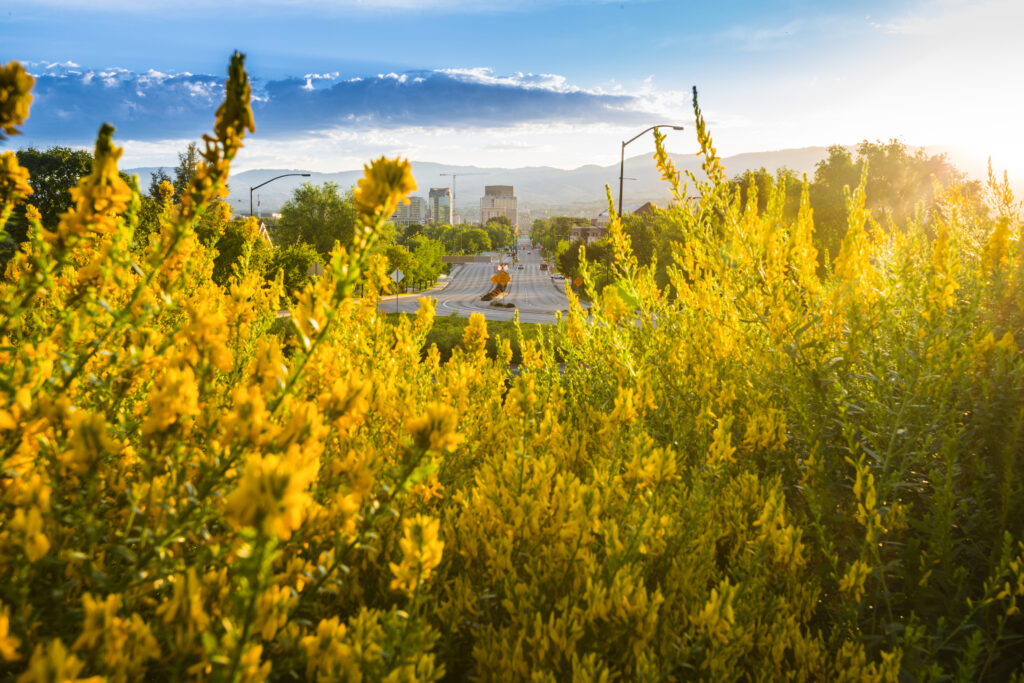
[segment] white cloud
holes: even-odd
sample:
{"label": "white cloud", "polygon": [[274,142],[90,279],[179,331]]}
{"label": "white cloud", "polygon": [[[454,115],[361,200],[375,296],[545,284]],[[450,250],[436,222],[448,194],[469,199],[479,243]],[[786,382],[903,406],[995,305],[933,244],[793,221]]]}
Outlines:
{"label": "white cloud", "polygon": [[949,37],[959,42],[964,39],[975,40],[979,42],[990,42],[995,36],[1012,34],[1016,36],[1024,19],[1024,5],[1018,0],[942,0],[925,4],[909,12],[899,13],[879,21],[868,18],[869,24],[878,31],[889,34],[902,36]]}
{"label": "white cloud", "polygon": [[565,77],[557,74],[542,73],[538,74],[518,72],[500,76],[495,74],[492,69],[485,67],[473,68],[442,68],[434,71],[459,80],[494,86],[504,86],[527,89],[548,90],[554,92],[566,93],[577,92],[589,92],[593,94],[604,94],[597,90],[585,91],[578,87],[569,84]]}

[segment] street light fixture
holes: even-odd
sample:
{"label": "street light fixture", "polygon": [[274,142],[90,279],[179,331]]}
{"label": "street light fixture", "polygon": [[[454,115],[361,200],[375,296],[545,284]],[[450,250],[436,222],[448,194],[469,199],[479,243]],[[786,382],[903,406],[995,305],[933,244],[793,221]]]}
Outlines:
{"label": "street light fixture", "polygon": [[620,186],[619,191],[618,212],[621,219],[622,214],[623,194],[624,166],[624,155],[626,146],[633,141],[650,131],[659,128],[670,128],[674,130],[683,130],[682,126],[664,124],[660,124],[647,128],[629,140],[622,142],[620,166]]}
{"label": "street light fixture", "polygon": [[277,179],[290,176],[310,177],[312,175],[308,173],[286,173],[288,174],[283,174],[270,179],[258,185],[250,187],[250,217],[253,217],[253,210],[252,197],[253,191]]}

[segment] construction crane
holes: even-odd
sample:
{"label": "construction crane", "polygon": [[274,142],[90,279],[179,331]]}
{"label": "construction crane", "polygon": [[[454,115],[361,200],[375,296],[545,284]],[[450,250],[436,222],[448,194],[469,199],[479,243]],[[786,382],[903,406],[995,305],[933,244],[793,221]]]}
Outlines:
{"label": "construction crane", "polygon": [[455,196],[456,198],[456,179],[458,176],[479,175],[487,175],[487,173],[440,173],[439,176],[450,176],[452,179],[452,210],[453,216],[456,208]]}

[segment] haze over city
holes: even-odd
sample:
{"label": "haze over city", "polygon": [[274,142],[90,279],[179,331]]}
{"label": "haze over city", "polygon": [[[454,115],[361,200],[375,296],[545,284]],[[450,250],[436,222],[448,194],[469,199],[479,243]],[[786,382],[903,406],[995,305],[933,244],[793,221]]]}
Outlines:
{"label": "haze over city", "polygon": [[[382,154],[438,163],[499,167],[608,165],[618,162],[620,142],[653,123],[683,124],[688,130],[670,133],[669,149],[680,154],[695,151],[689,88],[696,85],[718,149],[723,155],[894,138],[911,145],[949,145],[1019,176],[1024,140],[1017,129],[1024,96],[1009,69],[1024,62],[1024,48],[1014,35],[1024,18],[1024,6],[1014,0],[826,3],[807,2],[698,4],[667,1],[574,2],[570,0],[480,3],[458,0],[228,2],[212,7],[190,0],[170,6],[118,1],[40,0],[7,8],[0,30],[5,59],[19,59],[36,76],[35,105],[16,146],[91,146],[100,121],[111,121],[125,150],[122,167],[174,166],[177,153],[210,128],[232,49],[244,51],[253,85],[257,131],[239,156],[234,169],[293,168],[322,172],[354,169]],[[630,156],[653,150],[648,135],[629,147]]]}

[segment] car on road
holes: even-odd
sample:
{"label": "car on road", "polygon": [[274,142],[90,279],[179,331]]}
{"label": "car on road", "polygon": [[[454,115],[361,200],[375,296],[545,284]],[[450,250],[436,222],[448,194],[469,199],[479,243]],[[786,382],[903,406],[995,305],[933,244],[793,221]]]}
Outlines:
{"label": "car on road", "polygon": [[519,264],[521,265],[518,265],[518,270],[525,270],[525,266],[523,264]]}
{"label": "car on road", "polygon": [[561,274],[555,274],[551,276],[553,281],[554,280],[563,280],[565,279],[563,275]]}

